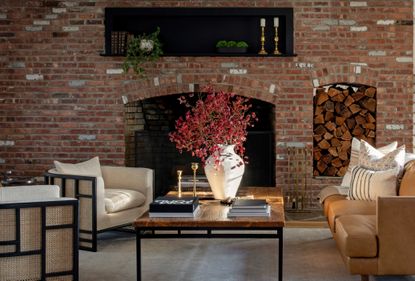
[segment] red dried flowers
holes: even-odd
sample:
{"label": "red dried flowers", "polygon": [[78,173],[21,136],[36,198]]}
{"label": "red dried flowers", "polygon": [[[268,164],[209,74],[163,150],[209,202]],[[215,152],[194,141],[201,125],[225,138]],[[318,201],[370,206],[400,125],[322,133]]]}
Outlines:
{"label": "red dried flowers", "polygon": [[[207,94],[205,96],[201,95],[194,105],[190,105],[189,97],[181,96],[179,99],[180,103],[190,108],[186,113],[184,117],[180,117],[176,122],[175,127],[176,131],[169,133],[170,141],[176,143],[176,148],[181,152],[184,150],[201,159],[203,165],[211,154],[219,156],[220,149],[219,145],[227,145],[234,144],[236,153],[243,158],[245,151],[243,144],[246,140],[248,126],[254,127],[253,123],[258,120],[256,116],[255,112],[250,112],[251,105],[248,98],[237,96],[234,93],[221,91],[216,92],[212,87],[206,87],[203,92]],[[216,159],[215,163],[218,163],[218,159]]]}

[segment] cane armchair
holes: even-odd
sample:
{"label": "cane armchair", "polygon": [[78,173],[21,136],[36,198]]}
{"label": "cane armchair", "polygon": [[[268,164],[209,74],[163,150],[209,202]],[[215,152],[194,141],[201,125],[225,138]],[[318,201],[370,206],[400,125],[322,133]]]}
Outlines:
{"label": "cane armchair", "polygon": [[59,198],[59,186],[28,186],[6,187],[0,188],[0,280],[14,281],[21,280],[79,280],[78,259],[78,200],[71,198]]}
{"label": "cane armchair", "polygon": [[55,184],[60,186],[62,191],[62,196],[69,196],[77,198],[79,202],[80,239],[79,240],[80,249],[92,251],[97,251],[97,238],[98,234],[105,231],[127,226],[131,226],[133,221],[147,211],[153,199],[153,193],[154,179],[153,170],[146,168],[120,167],[111,166],[99,166],[99,172],[91,176],[85,174],[91,173],[82,168],[78,174],[74,174],[75,170],[68,170],[71,174],[59,172],[56,168],[48,171],[45,175],[45,181],[50,184]]}

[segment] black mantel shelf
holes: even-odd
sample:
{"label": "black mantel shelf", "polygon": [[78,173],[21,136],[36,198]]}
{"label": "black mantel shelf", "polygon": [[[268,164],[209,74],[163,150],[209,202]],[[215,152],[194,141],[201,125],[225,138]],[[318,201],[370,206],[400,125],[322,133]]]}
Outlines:
{"label": "black mantel shelf", "polygon": [[[148,34],[153,32],[160,26],[160,40],[163,45],[164,56],[193,56],[238,57],[286,57],[295,56],[293,48],[293,8],[287,8],[105,8],[105,48],[106,52],[103,56],[120,56],[111,50],[115,43],[111,41],[113,33],[120,32],[137,35],[144,33]],[[239,54],[217,54],[215,44],[221,40],[245,41],[249,45],[247,53]],[[266,19],[265,36],[265,48],[269,55],[259,55],[261,34],[260,21],[261,17]],[[282,55],[273,55],[275,30],[273,24],[275,16],[279,18],[278,40],[278,48]]]}
{"label": "black mantel shelf", "polygon": [[[239,54],[234,54],[206,53],[196,53],[198,54],[192,53],[180,53],[176,54],[163,54],[162,57],[262,57],[266,58],[267,57],[295,57],[298,55],[296,54],[281,54],[277,55],[273,54],[262,55],[253,53]],[[101,53],[98,55],[106,57],[108,56],[115,57],[123,57],[126,55],[118,54],[117,55]]]}

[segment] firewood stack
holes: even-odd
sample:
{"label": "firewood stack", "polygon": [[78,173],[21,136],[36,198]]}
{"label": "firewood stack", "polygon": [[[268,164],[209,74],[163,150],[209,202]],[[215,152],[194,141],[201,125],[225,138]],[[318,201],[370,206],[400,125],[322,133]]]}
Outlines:
{"label": "firewood stack", "polygon": [[352,137],[365,140],[371,144],[375,144],[376,130],[376,88],[362,85],[354,85],[336,84],[328,87],[318,88],[314,99],[314,147],[313,156],[314,176],[343,176],[347,169],[350,157]]}

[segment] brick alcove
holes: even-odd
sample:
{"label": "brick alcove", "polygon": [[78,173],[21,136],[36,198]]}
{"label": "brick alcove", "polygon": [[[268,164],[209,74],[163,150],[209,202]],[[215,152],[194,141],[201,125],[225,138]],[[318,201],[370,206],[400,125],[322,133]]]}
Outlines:
{"label": "brick alcove", "polygon": [[[176,183],[176,169],[183,170],[183,176],[191,176],[190,162],[200,162],[197,158],[193,157],[187,152],[179,153],[174,144],[169,141],[168,133],[174,130],[174,125],[179,116],[184,116],[188,109],[177,101],[180,96],[186,96],[193,94],[194,101],[200,93],[184,93],[178,94],[174,94],[159,96],[131,102],[125,104],[126,144],[126,166],[145,167],[154,169],[156,174],[155,191],[156,195],[163,195],[173,188]],[[251,110],[256,113],[259,120],[254,127],[248,129],[248,134],[245,146],[248,160],[241,186],[275,186],[275,105],[253,98],[249,100],[252,106]],[[203,167],[198,170],[199,175],[204,176]]]}
{"label": "brick alcove", "polygon": [[342,176],[346,173],[350,158],[352,139],[354,137],[364,140],[375,146],[376,140],[376,88],[370,86],[354,83],[334,83],[317,88],[313,101],[313,176]]}

